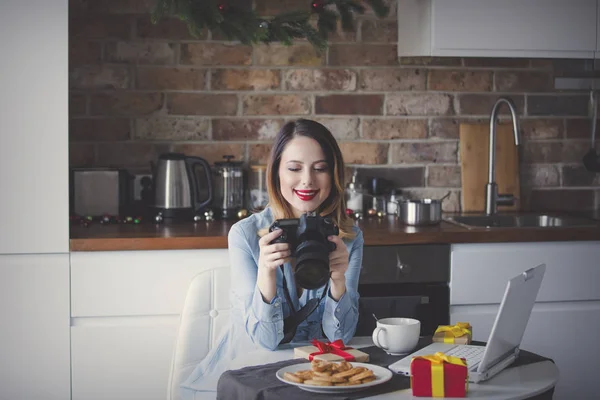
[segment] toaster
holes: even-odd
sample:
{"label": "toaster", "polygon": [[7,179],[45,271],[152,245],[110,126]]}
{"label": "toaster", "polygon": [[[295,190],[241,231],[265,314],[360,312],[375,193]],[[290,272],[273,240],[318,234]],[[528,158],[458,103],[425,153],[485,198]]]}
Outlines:
{"label": "toaster", "polygon": [[132,203],[133,197],[133,191],[132,178],[128,171],[124,169],[108,168],[72,168],[70,172],[70,211],[71,215],[87,216],[101,216],[105,215],[118,216],[123,216],[127,214]]}

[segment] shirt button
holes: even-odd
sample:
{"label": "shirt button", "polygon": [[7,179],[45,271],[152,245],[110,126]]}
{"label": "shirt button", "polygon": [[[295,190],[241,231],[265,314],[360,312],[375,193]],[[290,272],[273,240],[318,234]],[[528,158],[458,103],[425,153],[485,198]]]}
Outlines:
{"label": "shirt button", "polygon": [[274,304],[274,306],[279,306],[280,302],[279,304],[279,301],[275,301]]}
{"label": "shirt button", "polygon": [[340,309],[338,307],[335,312],[339,314],[340,313]]}
{"label": "shirt button", "polygon": [[284,333],[282,331],[278,331],[278,334],[282,335]]}
{"label": "shirt button", "polygon": [[274,314],[273,317],[274,321],[275,320],[279,318],[279,314]]}

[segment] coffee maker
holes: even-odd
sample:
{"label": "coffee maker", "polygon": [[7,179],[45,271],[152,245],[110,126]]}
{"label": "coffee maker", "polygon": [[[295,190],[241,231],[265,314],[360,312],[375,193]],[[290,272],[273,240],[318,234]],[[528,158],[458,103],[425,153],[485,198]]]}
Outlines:
{"label": "coffee maker", "polygon": [[216,162],[213,171],[215,192],[213,205],[215,209],[215,214],[216,218],[229,219],[237,217],[237,213],[243,208],[244,196],[244,178],[243,162],[239,161],[232,161],[233,155],[222,156],[226,161]]}
{"label": "coffee maker", "polygon": [[[188,156],[178,153],[166,153],[159,156],[157,164],[153,168],[154,196],[154,208],[156,222],[164,220],[191,221],[198,219],[203,208],[211,202],[213,197],[213,190],[211,178],[211,170],[207,161],[199,157]],[[199,168],[203,172],[198,172]]]}

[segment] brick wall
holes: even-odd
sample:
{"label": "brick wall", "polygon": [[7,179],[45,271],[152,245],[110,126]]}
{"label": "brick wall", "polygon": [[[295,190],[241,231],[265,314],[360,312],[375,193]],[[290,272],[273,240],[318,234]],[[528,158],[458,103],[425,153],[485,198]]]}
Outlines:
{"label": "brick wall", "polygon": [[[561,209],[590,209],[600,207],[600,174],[587,173],[580,160],[591,144],[586,92],[558,92],[552,88],[554,76],[580,74],[590,67],[590,60],[494,59],[470,58],[396,58],[397,27],[394,9],[386,21],[367,15],[359,20],[357,33],[337,33],[325,54],[318,56],[310,45],[300,42],[291,47],[277,45],[249,47],[221,40],[207,32],[199,38],[191,37],[183,23],[174,19],[152,25],[149,15],[153,0],[71,0],[70,41],[70,160],[72,166],[121,166],[144,172],[162,151],[177,151],[206,158],[211,163],[230,153],[249,163],[265,163],[274,135],[286,120],[301,117],[313,118],[328,126],[339,140],[347,165],[360,167],[360,175],[390,177],[396,185],[417,196],[440,196],[452,190],[446,210],[460,209],[460,169],[458,155],[458,123],[462,121],[485,121],[497,96],[508,95],[517,103],[524,141],[521,164],[524,208],[538,210]],[[257,9],[267,15],[281,10],[308,6],[307,0],[255,0]]]}

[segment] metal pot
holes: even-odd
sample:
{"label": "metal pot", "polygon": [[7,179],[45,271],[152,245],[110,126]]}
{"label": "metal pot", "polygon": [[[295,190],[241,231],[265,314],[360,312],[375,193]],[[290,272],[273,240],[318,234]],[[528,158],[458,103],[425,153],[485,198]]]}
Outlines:
{"label": "metal pot", "polygon": [[452,193],[449,192],[439,200],[435,199],[405,200],[398,202],[398,211],[401,222],[407,225],[417,226],[430,225],[434,225],[440,223],[442,215],[442,202]]}

